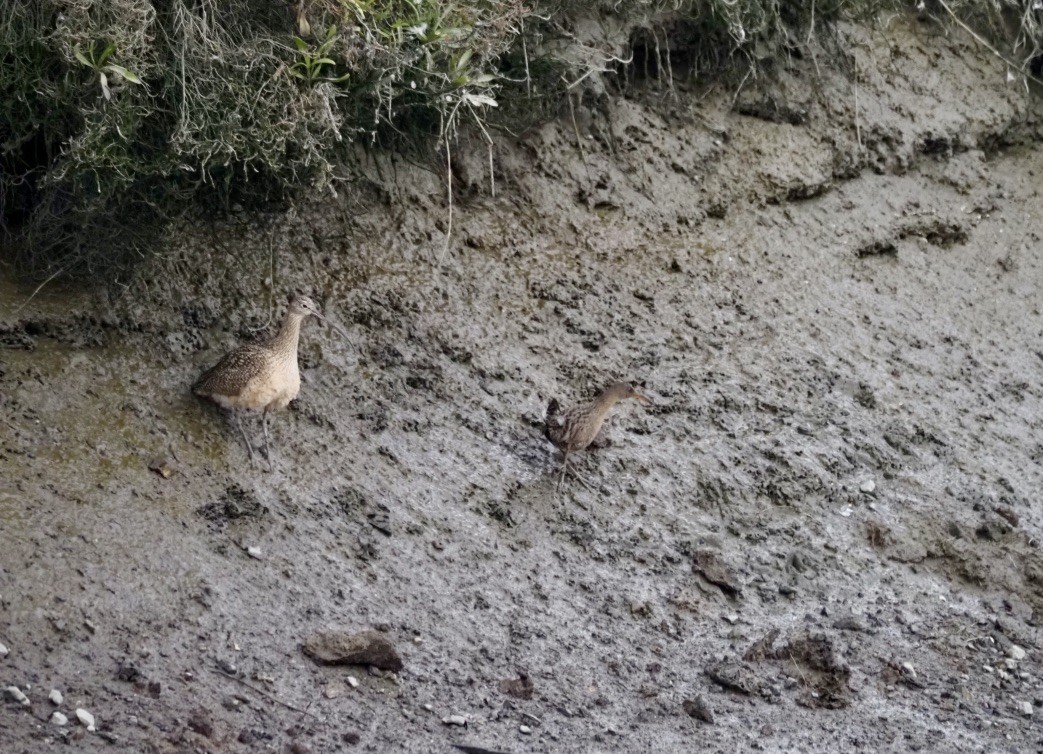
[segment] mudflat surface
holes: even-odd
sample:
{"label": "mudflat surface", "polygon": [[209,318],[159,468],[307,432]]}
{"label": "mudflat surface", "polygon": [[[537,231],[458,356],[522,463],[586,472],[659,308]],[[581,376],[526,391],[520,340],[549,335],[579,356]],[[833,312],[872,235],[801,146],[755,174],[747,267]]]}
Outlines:
{"label": "mudflat surface", "polygon": [[[847,67],[795,60],[738,94],[676,83],[673,93],[646,86],[496,147],[496,197],[491,196],[485,147],[457,145],[453,234],[448,249],[444,177],[397,160],[375,161],[364,192],[301,207],[284,215],[180,230],[116,300],[91,291],[47,288],[23,306],[31,290],[0,282],[0,577],[0,686],[18,685],[30,702],[0,704],[3,751],[290,751],[453,751],[452,742],[508,752],[833,750],[1032,751],[1043,745],[1043,672],[1037,612],[1043,604],[1041,424],[1043,161],[1026,87],[970,41],[898,19],[882,31],[846,27]],[[278,322],[291,290],[315,295],[350,341],[312,319],[302,332],[300,400],[273,420],[273,470],[250,468],[241,438],[217,410],[193,400],[187,386],[228,348]],[[622,404],[612,418],[612,446],[583,456],[557,492],[558,457],[539,431],[548,399],[574,404],[616,379],[643,380],[656,405]],[[382,632],[403,658],[400,672],[319,665],[301,651],[307,638],[327,629]],[[95,733],[76,723],[77,707],[94,714]],[[56,708],[72,720],[64,728],[48,721]]]}

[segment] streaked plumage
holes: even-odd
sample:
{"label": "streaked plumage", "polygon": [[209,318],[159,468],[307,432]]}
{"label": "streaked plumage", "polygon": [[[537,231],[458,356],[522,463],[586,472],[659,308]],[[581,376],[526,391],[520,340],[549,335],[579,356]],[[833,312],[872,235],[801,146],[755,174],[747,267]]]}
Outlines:
{"label": "streaked plumage", "polygon": [[630,383],[615,383],[602,391],[593,401],[562,411],[557,400],[552,399],[548,406],[545,427],[545,436],[564,453],[562,473],[563,480],[569,454],[575,451],[584,450],[599,441],[604,422],[612,408],[620,401],[631,398],[647,404],[651,403],[650,399]]}
{"label": "streaked plumage", "polygon": [[252,464],[254,460],[253,449],[239,420],[239,410],[262,411],[266,456],[269,442],[268,411],[285,408],[300,391],[300,379],[297,357],[300,329],[303,321],[309,314],[324,319],[314,301],[305,296],[299,296],[293,300],[278,332],[263,342],[243,344],[226,355],[213,367],[202,374],[191,388],[195,395],[211,400],[223,408],[230,410],[246,442]]}

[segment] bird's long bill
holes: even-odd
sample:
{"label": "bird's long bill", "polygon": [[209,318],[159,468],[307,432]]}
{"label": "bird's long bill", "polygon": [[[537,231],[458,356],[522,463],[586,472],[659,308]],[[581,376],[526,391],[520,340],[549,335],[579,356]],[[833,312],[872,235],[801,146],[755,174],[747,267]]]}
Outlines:
{"label": "bird's long bill", "polygon": [[354,346],[349,337],[346,331],[341,328],[341,327],[324,316],[320,314],[316,313],[316,316],[322,321],[328,325],[344,338],[354,350]]}
{"label": "bird's long bill", "polygon": [[646,405],[653,405],[653,401],[646,395],[640,391],[634,390],[634,398],[642,403]]}

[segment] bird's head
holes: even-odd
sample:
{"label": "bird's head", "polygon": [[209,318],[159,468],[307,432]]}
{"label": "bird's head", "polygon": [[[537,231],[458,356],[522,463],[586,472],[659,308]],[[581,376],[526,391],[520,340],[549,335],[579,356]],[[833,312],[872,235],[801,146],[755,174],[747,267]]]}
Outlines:
{"label": "bird's head", "polygon": [[617,401],[629,399],[634,399],[647,405],[651,405],[652,401],[638,386],[631,383],[621,382],[609,386],[603,393]]}
{"label": "bird's head", "polygon": [[325,319],[320,310],[318,305],[309,296],[299,295],[294,298],[290,305],[290,313],[298,316],[305,317],[309,315],[313,315],[320,319]]}

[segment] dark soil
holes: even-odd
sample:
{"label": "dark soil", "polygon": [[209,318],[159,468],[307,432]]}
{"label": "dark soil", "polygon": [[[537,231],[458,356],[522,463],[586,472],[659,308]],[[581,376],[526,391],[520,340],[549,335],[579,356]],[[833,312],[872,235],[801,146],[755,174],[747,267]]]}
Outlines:
{"label": "dark soil", "polygon": [[[1043,484],[1043,340],[1039,124],[1024,85],[971,40],[897,18],[884,29],[843,28],[847,66],[793,58],[740,91],[655,82],[495,147],[496,196],[491,196],[486,147],[465,137],[453,147],[455,203],[449,248],[445,176],[393,158],[374,158],[365,190],[264,219],[245,215],[216,227],[180,229],[117,298],[48,286],[34,297],[8,280],[0,283],[0,582],[0,686],[18,685],[32,703],[1,702],[0,737],[3,752],[74,751],[453,751],[452,743],[510,752],[837,750],[1024,751],[1040,749]],[[251,468],[236,428],[187,391],[194,378],[233,344],[278,320],[292,291],[313,294],[352,341],[311,320],[302,334],[300,399],[273,420],[273,472]],[[558,459],[539,428],[549,398],[571,405],[616,379],[644,380],[656,406],[621,405],[611,425],[612,445],[576,458],[576,474],[556,493]],[[301,648],[320,631],[373,631],[392,641],[405,666],[401,671],[318,665]],[[96,732],[76,723],[77,707],[93,713]],[[71,718],[64,728],[47,722],[55,708]]]}

